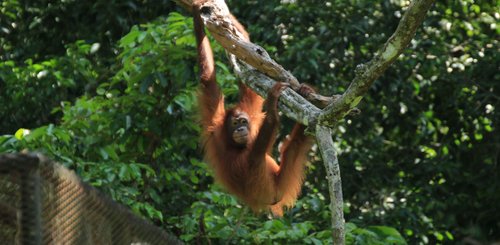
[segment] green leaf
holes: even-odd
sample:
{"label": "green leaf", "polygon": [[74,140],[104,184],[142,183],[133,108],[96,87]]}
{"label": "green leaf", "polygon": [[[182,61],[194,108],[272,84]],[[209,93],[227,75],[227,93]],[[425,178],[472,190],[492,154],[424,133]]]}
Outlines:
{"label": "green leaf", "polygon": [[119,174],[118,175],[121,180],[126,180],[124,181],[130,180],[130,176],[129,169],[127,165],[123,164],[124,165],[120,166]]}
{"label": "green leaf", "polygon": [[438,232],[434,232],[434,235],[438,241],[443,241],[444,239],[444,238],[443,234],[442,234]]}
{"label": "green leaf", "polygon": [[450,240],[454,240],[454,238],[452,234],[450,232],[446,231],[445,233],[446,237]]}
{"label": "green leaf", "polygon": [[104,148],[100,147],[99,150],[99,152],[101,156],[104,160],[107,160],[109,158],[109,154],[107,152]]}
{"label": "green leaf", "polygon": [[192,183],[197,184],[199,183],[199,178],[195,175],[191,175],[190,179]]}
{"label": "green leaf", "polygon": [[139,36],[140,32],[137,26],[133,26],[130,32],[126,35],[120,40],[120,46],[122,47],[129,46],[133,46],[135,43],[136,38]]}
{"label": "green leaf", "polygon": [[29,130],[22,128],[18,129],[15,133],[15,138],[19,140],[22,140],[20,139],[24,138],[24,136],[30,132]]}
{"label": "green leaf", "polygon": [[104,151],[105,151],[107,156],[111,157],[112,160],[117,161],[119,158],[113,146],[109,145],[104,147]]}

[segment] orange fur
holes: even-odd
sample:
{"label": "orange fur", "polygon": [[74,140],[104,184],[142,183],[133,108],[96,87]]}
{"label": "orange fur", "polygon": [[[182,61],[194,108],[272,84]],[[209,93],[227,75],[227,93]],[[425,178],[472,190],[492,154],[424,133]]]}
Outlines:
{"label": "orange fur", "polygon": [[[281,162],[279,166],[269,153],[275,141],[278,124],[277,101],[279,94],[274,87],[275,94],[271,94],[266,101],[250,89],[245,84],[240,84],[240,101],[235,107],[225,110],[224,105],[224,98],[220,90],[217,86],[212,52],[207,38],[203,30],[203,24],[199,15],[200,5],[193,6],[195,32],[197,39],[201,86],[200,85],[199,101],[201,112],[201,121],[203,129],[202,139],[206,159],[210,164],[214,171],[216,181],[249,206],[254,212],[270,211],[277,216],[282,216],[284,207],[291,207],[299,195],[303,180],[304,165],[307,153],[312,144],[312,140],[304,134],[304,125],[297,124],[283,144],[280,151],[281,157]],[[249,117],[249,133],[247,145],[243,148],[237,147],[231,143],[227,130],[226,119],[238,110],[246,112]],[[238,21],[236,27],[248,39],[248,34]],[[265,105],[267,114],[261,111]]]}

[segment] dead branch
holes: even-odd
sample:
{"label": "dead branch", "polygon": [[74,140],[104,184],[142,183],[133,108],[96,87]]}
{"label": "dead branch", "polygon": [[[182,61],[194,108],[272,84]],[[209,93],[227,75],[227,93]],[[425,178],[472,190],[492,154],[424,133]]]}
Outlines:
{"label": "dead branch", "polygon": [[[246,40],[243,35],[235,27],[232,21],[231,15],[227,6],[223,0],[206,0],[200,7],[201,16],[205,25],[212,35],[225,50],[234,55],[240,60],[248,64],[276,81],[280,81],[289,83],[292,89],[296,91],[301,87],[300,82],[289,72],[271,58],[265,49],[260,46]],[[307,99],[321,108],[323,108],[330,104],[335,98],[323,96],[317,93],[311,93]],[[190,0],[176,0],[185,8],[192,5]]]}
{"label": "dead branch", "polygon": [[[422,23],[428,10],[435,0],[414,0],[407,9],[394,33],[377,53],[374,58],[365,64],[358,65],[355,71],[356,76],[344,94],[332,97],[326,97],[316,94],[307,100],[329,105],[322,111],[289,89],[285,90],[280,100],[280,109],[288,116],[306,125],[315,125],[317,143],[321,152],[327,172],[331,200],[333,240],[334,244],[345,244],[345,239],[342,192],[339,166],[331,135],[331,128],[349,113],[356,110],[355,106],[359,103],[374,81],[392,64],[408,45],[415,34],[418,26]],[[231,22],[231,16],[224,0],[207,0],[201,7],[201,15],[207,27],[218,42],[232,55],[230,59],[236,73],[248,85],[258,93],[264,96],[274,82],[269,78],[290,83],[292,89],[297,90],[301,85],[294,76],[273,60],[263,48],[248,41],[237,30]],[[185,6],[191,6],[191,0],[175,0]],[[235,57],[244,62],[239,63]]]}

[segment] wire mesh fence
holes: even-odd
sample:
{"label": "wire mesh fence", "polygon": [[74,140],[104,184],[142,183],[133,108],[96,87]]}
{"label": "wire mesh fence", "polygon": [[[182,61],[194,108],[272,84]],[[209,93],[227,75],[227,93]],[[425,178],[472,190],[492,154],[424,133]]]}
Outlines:
{"label": "wire mesh fence", "polygon": [[181,244],[174,236],[136,216],[125,207],[115,202],[81,180],[70,170],[41,156],[30,154],[6,154],[0,156],[0,244],[135,244]]}

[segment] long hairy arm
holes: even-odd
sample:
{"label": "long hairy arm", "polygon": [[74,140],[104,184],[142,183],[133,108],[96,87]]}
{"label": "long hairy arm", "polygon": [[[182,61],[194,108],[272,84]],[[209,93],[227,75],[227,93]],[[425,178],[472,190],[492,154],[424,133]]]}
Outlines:
{"label": "long hairy arm", "polygon": [[193,4],[193,15],[194,27],[197,44],[197,48],[199,69],[201,86],[200,85],[199,103],[201,111],[202,124],[204,125],[206,131],[211,131],[211,128],[223,122],[224,112],[224,101],[223,96],[217,84],[216,79],[214,59],[212,50],[208,38],[205,33],[204,29],[204,25],[200,16],[200,5],[196,4]]}

